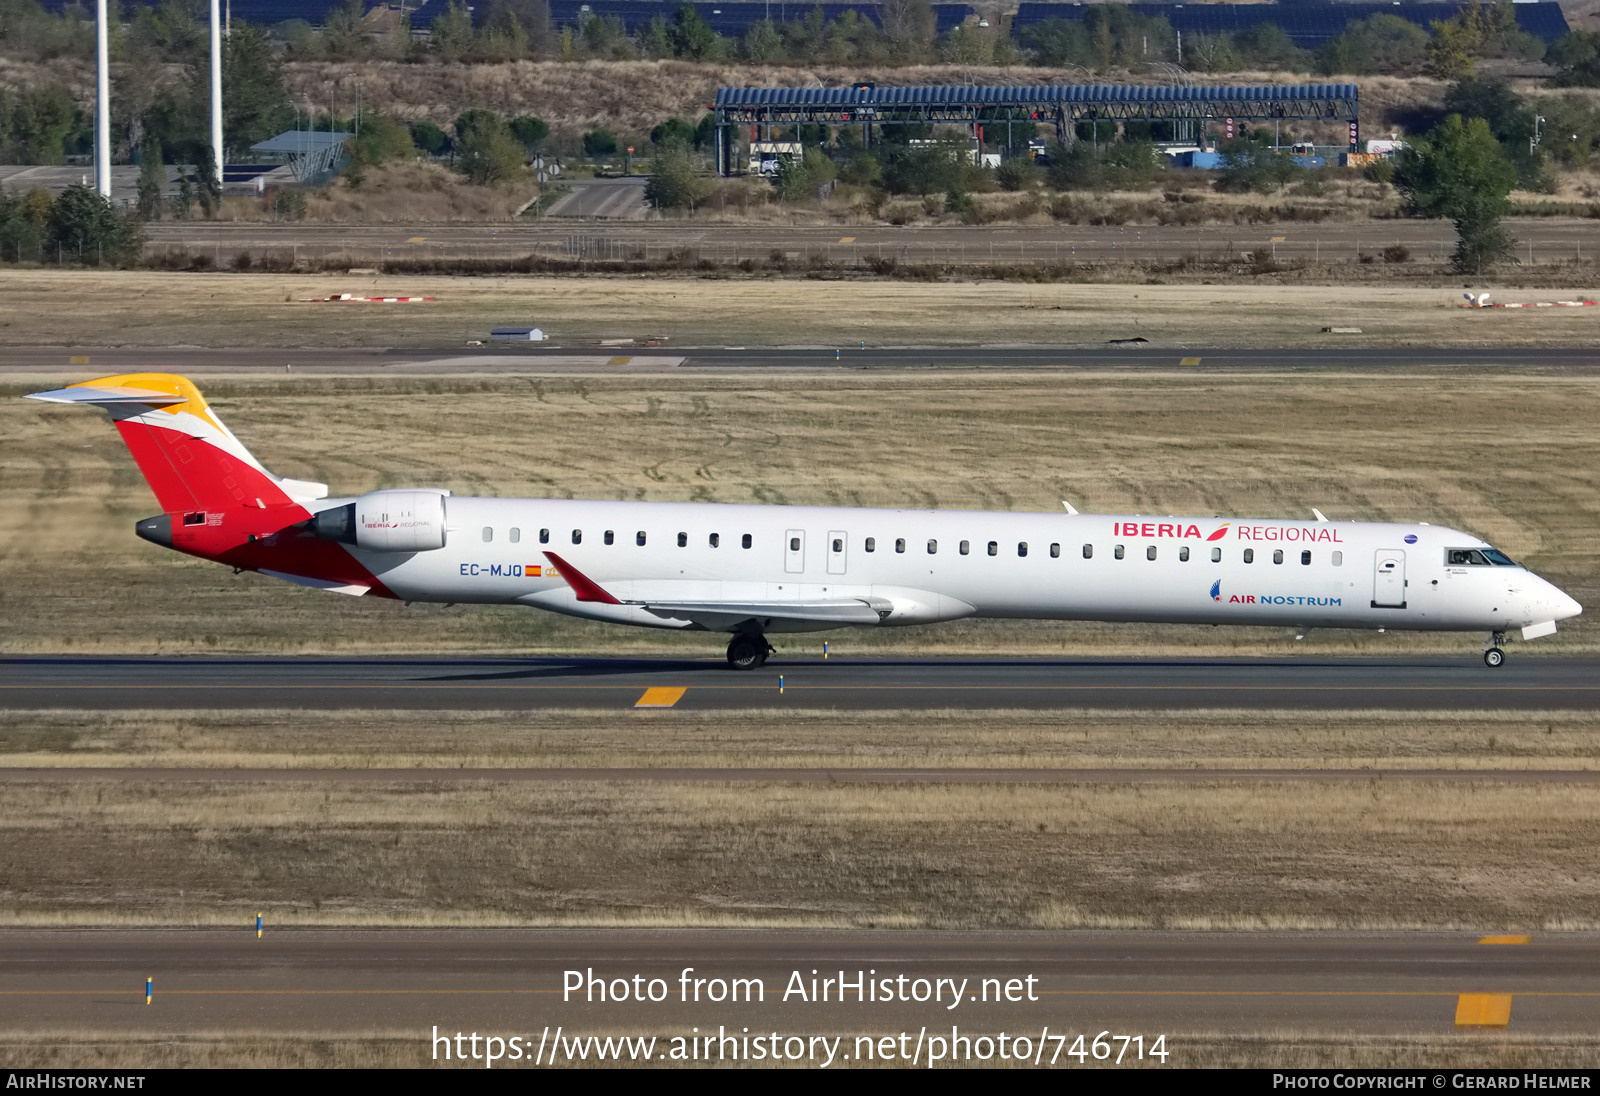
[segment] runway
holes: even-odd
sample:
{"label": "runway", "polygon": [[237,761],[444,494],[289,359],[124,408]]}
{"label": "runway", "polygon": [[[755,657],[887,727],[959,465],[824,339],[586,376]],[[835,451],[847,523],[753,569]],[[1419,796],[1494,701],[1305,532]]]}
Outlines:
{"label": "runway", "polygon": [[1600,659],[1512,657],[1499,670],[1489,670],[1466,643],[1461,656],[1450,658],[1036,658],[831,658],[781,653],[761,669],[743,673],[729,670],[720,654],[703,658],[12,658],[0,660],[0,709],[319,709],[493,710],[674,708],[691,711],[770,709],[892,710],[1095,709],[1175,710],[1222,709],[1496,710],[1501,711],[1588,710],[1600,705]]}
{"label": "runway", "polygon": [[[1512,1034],[1591,1037],[1600,1018],[1600,935],[1575,933],[1485,938],[1477,933],[1256,933],[1069,931],[514,929],[454,930],[279,930],[269,914],[261,941],[250,924],[231,930],[5,930],[0,935],[0,1026],[11,1036],[66,1030],[160,1035],[397,1032],[416,1037],[418,1065],[430,1060],[432,1031],[520,1036],[532,1046],[560,1026],[565,1034],[731,1034],[844,1034],[843,1050],[856,1056],[855,1034],[909,1033],[909,1037],[965,1032],[1076,1035],[1168,1036],[1169,1064],[1182,1066],[1209,1046],[1182,1033],[1399,1035],[1454,1032],[1463,994],[1501,997]],[[715,1001],[742,978],[749,1001]],[[860,979],[872,986],[868,1000],[837,986]],[[609,984],[599,1001],[590,976]]]}
{"label": "runway", "polygon": [[263,348],[8,347],[0,373],[74,376],[148,370],[175,371],[207,378],[233,374],[288,375],[407,375],[593,373],[615,374],[701,371],[796,371],[947,370],[1052,371],[1119,369],[1196,372],[1267,372],[1363,369],[1397,372],[1444,369],[1512,369],[1593,370],[1600,366],[1600,355],[1587,348],[1474,347],[1466,348],[1220,348],[1129,344],[1080,346],[877,347],[599,347],[589,344],[560,344],[547,346],[376,348]]}

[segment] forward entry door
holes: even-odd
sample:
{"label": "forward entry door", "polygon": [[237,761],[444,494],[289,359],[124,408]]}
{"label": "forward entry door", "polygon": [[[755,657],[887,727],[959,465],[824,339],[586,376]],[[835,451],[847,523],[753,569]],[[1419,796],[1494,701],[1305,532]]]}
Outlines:
{"label": "forward entry door", "polygon": [[1371,605],[1375,608],[1406,608],[1406,583],[1405,570],[1406,556],[1404,550],[1379,550],[1375,555],[1374,588]]}

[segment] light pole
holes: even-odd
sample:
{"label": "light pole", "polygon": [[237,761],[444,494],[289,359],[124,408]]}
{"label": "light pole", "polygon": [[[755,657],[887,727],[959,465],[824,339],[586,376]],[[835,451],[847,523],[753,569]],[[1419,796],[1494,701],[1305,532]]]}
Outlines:
{"label": "light pole", "polygon": [[1535,130],[1530,140],[1530,156],[1534,154],[1540,142],[1541,136],[1541,125],[1546,119],[1542,116],[1535,115]]}

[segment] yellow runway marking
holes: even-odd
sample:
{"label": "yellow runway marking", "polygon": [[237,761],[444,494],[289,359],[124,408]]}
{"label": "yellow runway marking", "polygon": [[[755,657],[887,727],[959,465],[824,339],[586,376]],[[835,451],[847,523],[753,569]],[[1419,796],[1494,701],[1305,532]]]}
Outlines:
{"label": "yellow runway marking", "polygon": [[1197,366],[1201,364],[1201,357],[1185,357],[1180,359],[1179,366]]}
{"label": "yellow runway marking", "polygon": [[848,236],[844,237],[841,237],[839,241],[841,243],[850,243],[854,242],[857,238],[853,236]]}
{"label": "yellow runway marking", "polygon": [[90,364],[90,356],[73,356],[69,358],[69,364],[76,366],[86,366]]}
{"label": "yellow runway marking", "polygon": [[1508,994],[1460,994],[1454,1021],[1457,1026],[1505,1027],[1509,1025],[1512,997]]}
{"label": "yellow runway marking", "polygon": [[619,355],[610,358],[608,364],[612,366],[622,366],[631,363],[631,356],[625,356]]}
{"label": "yellow runway marking", "polygon": [[407,243],[419,243],[425,241],[425,237],[418,236],[407,239]]}
{"label": "yellow runway marking", "polygon": [[671,708],[688,692],[686,687],[651,687],[646,690],[633,707],[638,708]]}
{"label": "yellow runway marking", "polygon": [[1531,935],[1525,934],[1505,934],[1503,935],[1487,935],[1478,940],[1478,945],[1526,945],[1531,943]]}

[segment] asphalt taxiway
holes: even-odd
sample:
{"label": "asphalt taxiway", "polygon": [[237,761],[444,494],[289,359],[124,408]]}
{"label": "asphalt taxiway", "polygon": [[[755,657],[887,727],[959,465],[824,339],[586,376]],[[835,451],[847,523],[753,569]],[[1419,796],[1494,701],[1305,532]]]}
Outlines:
{"label": "asphalt taxiway", "polygon": [[[432,1031],[520,1036],[532,1048],[544,1033],[702,1034],[887,1033],[931,1034],[980,1033],[1087,1035],[1168,1036],[1174,1066],[1205,1044],[1174,1037],[1184,1032],[1239,1034],[1306,1032],[1395,1035],[1453,1032],[1464,1009],[1479,1009],[1516,1034],[1592,1036],[1600,1019],[1600,936],[1580,932],[1486,937],[1473,933],[1257,933],[1066,931],[511,929],[453,930],[278,930],[269,917],[263,939],[246,923],[233,930],[5,930],[0,938],[0,1025],[10,1036],[72,1029],[171,1036],[188,1030],[219,1034],[415,1032],[418,1064],[430,1061]],[[873,1000],[837,988],[841,977],[871,983]],[[735,979],[743,979],[749,1000],[726,1000]]]}
{"label": "asphalt taxiway", "polygon": [[866,710],[1118,709],[1163,710],[1228,709],[1492,710],[1505,711],[1586,710],[1600,705],[1600,658],[1513,657],[1492,671],[1470,649],[1452,658],[830,658],[778,655],[758,671],[733,672],[719,655],[703,658],[11,658],[0,660],[0,709],[253,709],[527,710],[552,708],[805,709]]}

